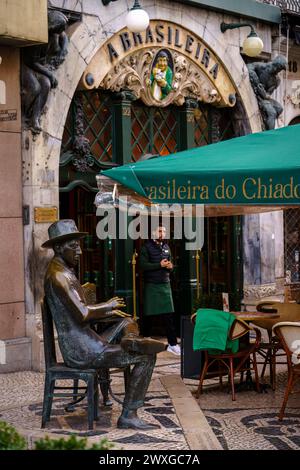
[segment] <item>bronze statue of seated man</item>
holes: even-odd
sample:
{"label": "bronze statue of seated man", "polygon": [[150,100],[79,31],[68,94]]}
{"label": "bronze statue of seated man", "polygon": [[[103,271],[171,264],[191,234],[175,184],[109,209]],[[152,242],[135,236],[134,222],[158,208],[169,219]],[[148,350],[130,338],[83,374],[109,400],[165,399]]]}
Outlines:
{"label": "bronze statue of seated man", "polygon": [[[138,327],[135,321],[119,309],[125,306],[123,299],[115,297],[104,303],[88,305],[85,299],[84,291],[75,274],[74,270],[82,253],[79,240],[87,234],[79,232],[73,220],[61,220],[51,225],[48,230],[49,239],[41,246],[54,249],[54,256],[50,262],[45,277],[44,285],[46,298],[57,330],[59,346],[65,363],[69,367],[102,369],[109,368],[122,368],[129,365],[133,365],[126,388],[122,412],[118,420],[118,428],[152,429],[160,426],[148,423],[138,417],[137,410],[143,406],[146,393],[152,376],[157,354],[165,349],[164,343],[148,338],[140,337]],[[90,324],[94,321],[113,317],[122,319],[99,335],[92,329]]]}

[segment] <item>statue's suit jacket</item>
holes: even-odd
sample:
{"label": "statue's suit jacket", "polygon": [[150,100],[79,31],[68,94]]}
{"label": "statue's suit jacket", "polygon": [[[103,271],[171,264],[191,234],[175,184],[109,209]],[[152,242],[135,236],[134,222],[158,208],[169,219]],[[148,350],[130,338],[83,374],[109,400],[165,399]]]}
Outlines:
{"label": "statue's suit jacket", "polygon": [[54,321],[58,335],[58,340],[61,352],[66,365],[72,367],[83,368],[92,367],[94,362],[109,344],[96,333],[92,330],[86,319],[88,311],[88,307],[86,301],[83,289],[75,274],[74,270],[66,265],[63,260],[55,256],[50,263],[46,273],[44,286],[46,299]]}

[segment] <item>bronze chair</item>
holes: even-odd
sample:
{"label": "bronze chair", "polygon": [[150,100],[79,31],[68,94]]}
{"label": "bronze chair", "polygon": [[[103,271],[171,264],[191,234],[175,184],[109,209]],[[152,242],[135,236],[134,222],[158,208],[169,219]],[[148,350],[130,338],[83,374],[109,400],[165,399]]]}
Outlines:
{"label": "bronze chair", "polygon": [[[110,385],[111,382],[109,369],[102,369],[98,371],[98,379],[103,399],[104,406],[112,406],[112,402],[109,397],[109,391],[111,390]],[[88,304],[96,304],[97,300],[96,285],[97,284],[89,282],[84,283],[82,286],[87,303]],[[99,325],[100,321],[91,326],[97,333],[101,333],[101,329]],[[74,387],[78,387],[78,381],[74,383]]]}
{"label": "bronze chair", "polygon": [[285,410],[290,393],[292,393],[295,383],[300,377],[300,322],[280,322],[275,324],[273,328],[274,334],[278,337],[287,357],[288,371],[288,382],[286,388],[282,405],[279,416],[279,420],[282,420],[284,415]]}
{"label": "bronze chair", "polygon": [[[42,316],[44,343],[45,363],[45,380],[43,404],[42,419],[41,427],[44,428],[46,424],[50,419],[53,399],[55,397],[71,397],[78,402],[87,396],[88,406],[88,428],[93,430],[93,424],[94,420],[98,420],[98,406],[99,402],[98,381],[98,374],[97,370],[91,369],[79,369],[68,367],[62,362],[57,362],[55,346],[53,322],[52,316],[45,299],[42,303]],[[73,380],[73,386],[56,386],[56,382],[62,380]],[[78,387],[78,380],[86,382],[87,387]],[[55,393],[55,390],[59,390],[59,393]],[[84,390],[83,394],[78,391]],[[81,394],[79,401],[77,397]]]}
{"label": "bronze chair", "polygon": [[[227,352],[214,354],[204,350],[205,359],[203,368],[199,378],[199,385],[195,396],[198,398],[202,392],[203,383],[205,378],[219,376],[220,384],[222,386],[222,376],[226,374],[230,380],[232,396],[232,400],[236,401],[235,392],[234,376],[238,373],[242,373],[246,371],[254,370],[256,387],[257,391],[260,391],[259,379],[258,374],[256,358],[256,352],[260,342],[261,334],[259,330],[255,328],[251,328],[248,324],[241,320],[235,319],[229,331],[228,338],[232,340],[237,339],[249,333],[250,330],[254,330],[256,334],[255,343],[246,346],[245,349],[240,349],[237,353]],[[218,368],[211,372],[208,370],[213,366]]]}

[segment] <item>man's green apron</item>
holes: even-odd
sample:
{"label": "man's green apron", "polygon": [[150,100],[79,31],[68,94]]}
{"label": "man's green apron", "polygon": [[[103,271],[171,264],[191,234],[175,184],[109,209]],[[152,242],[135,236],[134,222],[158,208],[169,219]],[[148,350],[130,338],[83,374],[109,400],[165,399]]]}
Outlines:
{"label": "man's green apron", "polygon": [[172,295],[171,287],[170,283],[159,284],[149,283],[145,283],[144,290],[144,309],[143,313],[147,316],[174,312],[174,307]]}

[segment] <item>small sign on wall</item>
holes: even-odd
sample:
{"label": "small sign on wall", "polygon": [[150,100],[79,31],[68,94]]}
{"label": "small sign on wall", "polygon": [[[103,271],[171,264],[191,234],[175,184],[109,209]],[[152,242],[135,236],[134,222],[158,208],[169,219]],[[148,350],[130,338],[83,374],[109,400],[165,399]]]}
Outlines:
{"label": "small sign on wall", "polygon": [[34,221],[37,223],[52,223],[57,221],[58,219],[58,208],[56,207],[35,207],[34,210]]}
{"label": "small sign on wall", "polygon": [[[11,109],[9,110],[0,110],[0,121],[13,121],[17,120],[17,110],[15,109]],[[2,104],[1,99],[1,97],[0,98],[0,104]],[[1,93],[0,92],[0,97],[1,95]]]}
{"label": "small sign on wall", "polygon": [[222,293],[223,310],[224,311],[229,312],[229,298],[228,293]]}

